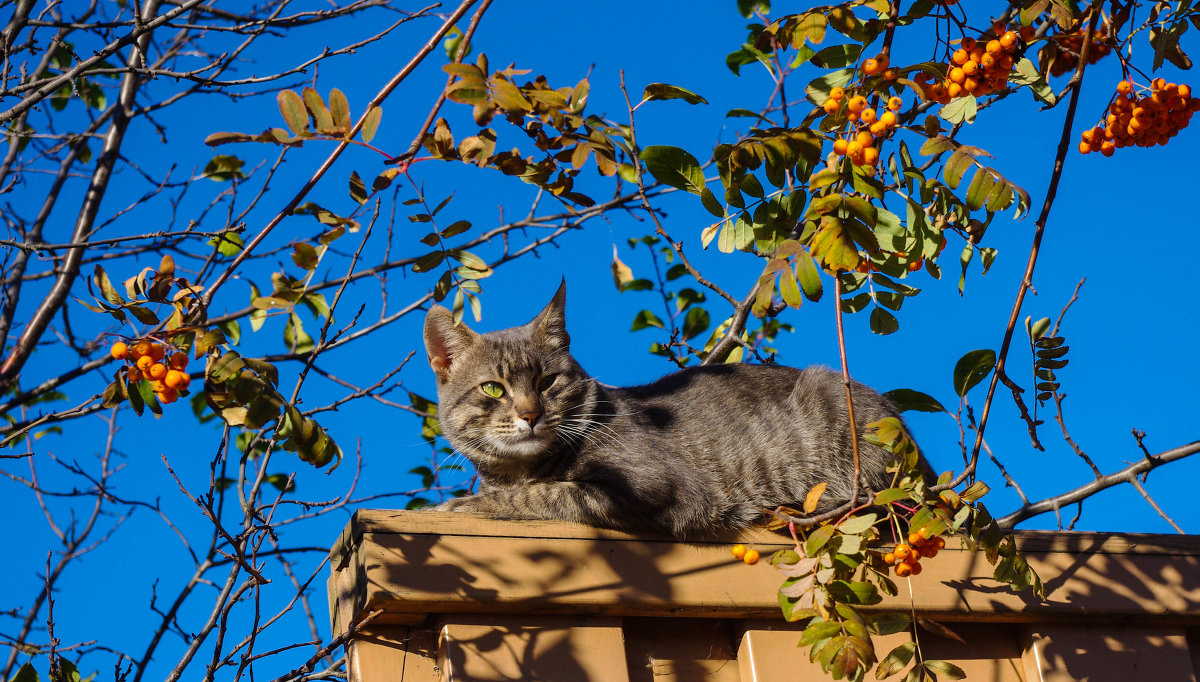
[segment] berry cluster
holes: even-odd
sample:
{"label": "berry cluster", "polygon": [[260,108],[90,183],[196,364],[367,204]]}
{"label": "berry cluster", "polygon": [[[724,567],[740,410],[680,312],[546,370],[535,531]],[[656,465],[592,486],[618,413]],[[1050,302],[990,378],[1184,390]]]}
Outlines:
{"label": "berry cluster", "polygon": [[760,560],[760,555],[758,551],[754,549],[748,549],[742,544],[737,544],[732,547],[732,553],[735,558],[742,561],[748,565],[756,564]]}
{"label": "berry cluster", "polygon": [[885,554],[883,558],[885,563],[890,566],[894,566],[894,570],[897,577],[906,577],[910,575],[919,575],[923,569],[920,563],[920,558],[933,558],[945,545],[945,539],[939,536],[928,537],[924,528],[907,536],[908,543],[898,543],[892,551]]}
{"label": "berry cluster", "polygon": [[[1060,76],[1077,68],[1086,30],[1082,28],[1073,32],[1057,36],[1053,39],[1057,46],[1057,52],[1053,53],[1053,61],[1050,65],[1049,73],[1053,76]],[[1108,25],[1103,25],[1094,32],[1088,63],[1093,64],[1111,52],[1112,46],[1108,36]],[[1051,53],[1047,51],[1053,48],[1047,47],[1038,54],[1043,63],[1049,60]]]}
{"label": "berry cluster", "polygon": [[834,140],[833,149],[838,156],[848,156],[855,165],[875,166],[878,162],[880,157],[876,144],[877,138],[885,138],[892,129],[898,125],[897,112],[904,106],[901,97],[892,96],[888,99],[885,109],[880,113],[868,104],[867,98],[862,95],[854,95],[847,98],[847,93],[843,88],[837,87],[830,92],[830,96],[825,105],[825,112],[833,113],[839,110],[843,101],[846,102],[847,120],[854,124],[847,137]]}
{"label": "berry cluster", "polygon": [[968,95],[982,96],[1005,87],[1014,62],[1014,54],[1020,49],[1021,39],[1016,31],[1009,30],[1004,22],[995,22],[992,27],[992,33],[976,39],[965,37],[961,40],[960,48],[953,53],[945,79],[939,82],[931,82],[931,77],[925,73],[918,73],[913,79],[922,89],[925,98],[945,105],[955,98]]}
{"label": "berry cluster", "polygon": [[1111,156],[1117,148],[1131,146],[1147,147],[1165,144],[1189,123],[1193,113],[1200,109],[1200,98],[1193,98],[1190,85],[1170,83],[1161,78],[1157,78],[1152,81],[1148,94],[1138,95],[1130,81],[1124,80],[1118,84],[1115,97],[1109,106],[1106,118],[1095,127],[1082,133],[1079,151],[1084,154],[1097,151],[1106,156]]}
{"label": "berry cluster", "polygon": [[135,341],[131,346],[122,340],[114,343],[110,350],[110,355],[127,363],[126,373],[128,381],[135,382],[144,380],[150,383],[160,404],[170,404],[177,399],[180,391],[186,391],[190,382],[190,378],[186,371],[188,360],[186,353],[179,352],[171,353],[168,358],[168,347],[161,343],[146,338]]}

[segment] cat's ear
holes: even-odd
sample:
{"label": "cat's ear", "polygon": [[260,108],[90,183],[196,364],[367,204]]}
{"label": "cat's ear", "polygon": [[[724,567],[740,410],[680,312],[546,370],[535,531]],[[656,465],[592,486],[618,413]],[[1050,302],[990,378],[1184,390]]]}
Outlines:
{"label": "cat's ear", "polygon": [[551,301],[527,326],[535,338],[541,338],[550,345],[568,347],[570,342],[570,337],[566,330],[565,319],[566,286],[564,279]]}
{"label": "cat's ear", "polygon": [[460,354],[475,341],[478,335],[463,324],[455,324],[451,311],[439,305],[433,305],[425,318],[424,329],[424,340],[429,362],[440,384],[445,381],[453,363]]}

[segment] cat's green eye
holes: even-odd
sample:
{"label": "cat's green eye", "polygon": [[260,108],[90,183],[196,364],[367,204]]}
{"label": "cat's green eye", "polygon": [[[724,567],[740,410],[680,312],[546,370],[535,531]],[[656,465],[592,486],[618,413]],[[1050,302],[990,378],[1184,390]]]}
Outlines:
{"label": "cat's green eye", "polygon": [[480,387],[483,392],[489,396],[495,398],[502,398],[505,394],[505,389],[499,382],[485,382]]}
{"label": "cat's green eye", "polygon": [[542,377],[538,382],[537,389],[540,392],[544,392],[552,386],[558,375],[556,374],[550,374]]}

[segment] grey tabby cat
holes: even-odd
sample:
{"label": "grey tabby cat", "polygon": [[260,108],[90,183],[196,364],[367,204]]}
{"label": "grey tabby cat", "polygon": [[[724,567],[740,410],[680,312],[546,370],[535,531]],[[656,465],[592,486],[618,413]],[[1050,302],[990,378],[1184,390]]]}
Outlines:
{"label": "grey tabby cat", "polygon": [[[816,483],[828,481],[821,508],[829,509],[851,496],[852,458],[841,375],[825,368],[796,369],[777,365],[727,364],[687,368],[644,386],[629,388],[606,387],[588,375],[571,355],[565,327],[565,282],[545,309],[525,326],[481,334],[454,322],[450,310],[434,305],[425,319],[424,338],[430,364],[436,375],[441,426],[450,443],[475,465],[481,482],[479,494],[445,502],[440,509],[483,513],[504,519],[561,519],[612,529],[660,531],[679,538],[697,538],[746,527],[762,517],[762,509],[799,504]],[[860,439],[862,482],[876,491],[891,486],[891,453]],[[859,433],[867,423],[898,414],[888,400],[857,382],[852,390]],[[933,473],[922,458],[921,466],[929,481]]]}

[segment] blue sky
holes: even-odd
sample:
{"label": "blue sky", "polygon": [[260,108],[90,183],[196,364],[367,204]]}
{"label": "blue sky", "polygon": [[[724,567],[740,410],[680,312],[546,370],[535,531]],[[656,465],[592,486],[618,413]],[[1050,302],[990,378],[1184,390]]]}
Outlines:
{"label": "blue sky", "polygon": [[[1194,266],[1191,161],[1199,133],[1189,128],[1165,148],[1119,150],[1115,157],[1069,155],[1023,315],[1056,317],[1081,278],[1088,278],[1062,327],[1071,349],[1069,366],[1059,372],[1070,433],[1107,474],[1141,457],[1129,430],[1142,429],[1152,453],[1196,440],[1197,322],[1187,284]],[[724,57],[744,40],[746,22],[728,2],[699,2],[682,12],[665,4],[643,4],[636,15],[587,3],[558,3],[552,11],[508,12],[498,4],[481,26],[474,45],[497,67],[513,62],[560,87],[591,78],[590,111],[624,122],[626,107],[618,89],[620,69],[634,97],[651,82],[673,83],[704,95],[710,104],[652,103],[637,110],[639,143],[677,145],[705,160],[715,143],[735,141],[749,119],[725,118],[726,110],[762,106],[771,84],[758,66],[746,66],[737,78],[724,67]],[[541,309],[564,276],[568,284],[567,318],[575,356],[598,379],[617,386],[645,383],[672,370],[668,361],[645,352],[652,342],[665,340],[657,330],[628,332],[636,311],[662,309],[654,294],[616,291],[609,268],[613,246],[639,277],[653,272],[647,254],[625,243],[651,230],[629,214],[612,214],[484,281],[482,331],[524,323]],[[921,271],[906,281],[924,291],[903,305],[898,333],[881,337],[868,331],[866,313],[846,317],[847,348],[852,375],[881,391],[904,386],[926,392],[954,410],[951,373],[958,357],[975,348],[998,349],[1033,234],[1033,217],[1013,221],[1011,211],[992,222],[985,242],[1000,254],[985,278],[974,262],[963,297],[957,294],[954,258],[946,259],[941,282]],[[56,609],[63,641],[92,639],[99,612],[119,647],[140,655],[152,583],[167,595],[187,576],[188,558],[178,539],[153,511],[141,508],[112,537],[66,576]],[[126,469],[117,479],[122,496],[158,501],[190,533],[205,524],[165,471],[162,454],[193,490],[206,484],[220,431],[197,424],[185,406],[177,405],[161,419],[124,419],[116,444]],[[361,400],[320,419],[351,457],[359,446],[365,461],[357,495],[381,494],[420,486],[408,471],[429,456],[415,417],[376,403]],[[992,165],[1031,193],[1035,215],[1044,198],[1065,105],[1045,112],[1023,91],[983,113],[958,139],[992,151]],[[1034,452],[1008,393],[1000,387],[987,433],[988,444],[1033,500],[1084,484],[1092,474],[1063,441],[1048,411],[1040,433],[1048,452]],[[412,168],[434,202],[454,193],[444,215],[488,228],[527,211],[534,189],[488,170],[427,161]],[[421,349],[421,314],[412,314],[366,339],[353,351],[330,355],[327,369],[352,383],[369,386],[411,350],[417,353],[400,376],[403,388],[432,398],[436,390]],[[211,154],[202,139],[215,130],[254,131],[280,124],[272,97],[257,103],[210,98],[207,108],[179,110],[160,162],[202,167]],[[0,565],[9,608],[33,595],[52,537],[28,489],[3,479],[0,491],[10,502],[9,546],[24,548]],[[356,113],[433,27],[430,21],[414,23],[352,57],[321,66],[317,89],[342,88]],[[677,193],[662,200],[667,228],[703,272],[734,293],[746,292],[761,264],[754,256],[701,250],[698,234],[712,220],[693,197]],[[408,145],[443,80],[439,51],[387,101],[377,145],[398,153]],[[780,335],[778,362],[799,366],[838,363],[829,280],[825,298],[784,315],[796,331]],[[1091,531],[1171,532],[1167,524],[1127,485],[1100,494],[1087,505],[1077,527]],[[1146,488],[1186,531],[1200,532],[1200,511],[1189,491],[1200,475],[1200,457],[1152,472]],[[937,470],[961,469],[957,427],[947,416],[909,413],[909,424]],[[325,156],[329,147],[313,143],[293,154],[249,224],[251,233],[266,222]],[[383,169],[377,154],[351,149],[312,195],[317,202],[346,208],[345,179],[353,169],[370,178]],[[333,498],[351,482],[350,465],[329,476],[280,453],[273,467],[296,476],[304,499]],[[1097,119],[1120,75],[1112,57],[1088,71],[1074,135]],[[94,420],[47,438],[42,447],[58,456],[91,464],[103,427]],[[900,33],[892,63],[923,61],[931,52],[931,36]],[[302,544],[330,546],[348,517],[340,513],[305,527]],[[432,278],[394,273],[392,311],[432,285]],[[980,471],[994,491],[985,501],[998,516],[1017,505],[990,462]],[[282,322],[272,319],[258,336],[242,340],[247,353],[278,352]],[[1028,387],[1030,358],[1024,335],[1018,331],[1009,360],[1009,375]],[[368,318],[379,313],[378,289],[366,284],[348,293],[347,312],[365,302]],[[316,52],[334,39],[297,30],[287,40],[298,55]],[[421,234],[400,217],[391,248],[416,253]],[[306,388],[307,403],[319,404],[343,393],[332,383],[314,377]],[[235,310],[248,302],[248,285],[235,281],[218,297],[217,306]],[[467,108],[449,103],[444,111],[457,137],[474,132]],[[111,229],[136,234],[163,217],[145,208]],[[271,148],[245,145],[223,148],[254,164],[275,158]],[[132,181],[104,205],[110,214],[146,190]],[[184,210],[205,205],[222,187],[202,180]],[[48,356],[29,365],[28,382],[62,370]],[[496,121],[501,149],[519,143],[520,133]],[[324,623],[323,573],[314,583],[317,622]],[[185,619],[201,618],[209,606],[205,595],[184,610]],[[67,485],[70,479],[45,463],[45,483]],[[819,72],[810,68],[788,84],[794,93]],[[160,145],[152,129],[131,130],[147,145]],[[1026,522],[1024,528],[1055,527],[1049,514]],[[70,398],[81,399],[103,384],[72,387]],[[986,382],[968,394],[972,407],[982,406]],[[90,590],[100,580],[119,580],[121,590]],[[302,558],[297,572],[313,572],[320,557]],[[253,68],[266,69],[278,55],[259,54]],[[375,30],[367,21],[337,45]],[[589,164],[585,186],[603,190]],[[384,249],[386,233],[374,234],[371,249]],[[283,228],[310,230],[294,217]],[[27,476],[22,466],[5,463],[6,470]],[[713,301],[714,321],[726,312]],[[181,566],[162,575],[155,566]],[[54,229],[67,231],[68,215]]]}

